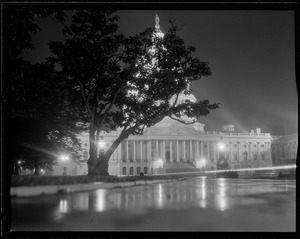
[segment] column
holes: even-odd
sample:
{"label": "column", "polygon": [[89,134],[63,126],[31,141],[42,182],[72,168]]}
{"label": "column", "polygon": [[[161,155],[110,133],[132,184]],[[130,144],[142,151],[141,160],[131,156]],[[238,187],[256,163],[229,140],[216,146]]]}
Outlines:
{"label": "column", "polygon": [[237,154],[238,162],[240,162],[240,142],[237,142],[238,152]]}
{"label": "column", "polygon": [[186,162],[185,148],[185,144],[186,145],[184,140],[182,145],[183,151],[183,161]]}
{"label": "column", "polygon": [[180,162],[179,147],[179,141],[178,139],[176,143],[177,143],[176,147],[177,145],[176,149],[176,153],[177,155],[176,156],[177,162]]}
{"label": "column", "polygon": [[173,151],[172,147],[173,145],[172,140],[168,141],[170,142],[170,146],[169,144],[170,150],[170,162],[173,162]]}
{"label": "column", "polygon": [[203,158],[203,142],[201,140],[200,144],[201,152],[201,158]]}
{"label": "column", "polygon": [[199,142],[197,139],[196,144],[196,159],[199,159]]}
{"label": "column", "polygon": [[156,141],[156,147],[157,157],[159,157],[159,143],[157,139]]}
{"label": "column", "polygon": [[128,148],[129,144],[128,140],[126,140],[126,141],[126,162],[129,162],[129,146]]}
{"label": "column", "polygon": [[248,157],[249,163],[247,164],[251,166],[249,167],[252,167],[252,161],[253,163],[252,158],[252,152],[251,145],[252,147],[252,142],[249,142],[248,146],[249,148],[249,159]]}
{"label": "column", "polygon": [[208,159],[210,159],[210,155],[209,148],[210,150],[209,143],[210,142],[206,142],[207,146],[207,153]]}
{"label": "column", "polygon": [[233,162],[232,153],[232,142],[229,142],[230,152],[230,153],[229,157],[231,162]]}
{"label": "column", "polygon": [[165,142],[163,139],[162,144],[162,158],[165,162],[165,150],[166,152],[165,147]]}
{"label": "column", "polygon": [[190,161],[194,161],[194,157],[193,146],[193,142],[194,141],[190,140]]}
{"label": "column", "polygon": [[219,157],[219,150],[217,149],[216,151],[216,142],[213,142],[213,153],[214,161],[216,162]]}
{"label": "column", "polygon": [[152,161],[152,159],[151,154],[152,156],[151,147],[151,142],[150,138],[147,142],[147,159],[148,161]]}
{"label": "column", "polygon": [[257,156],[258,160],[259,162],[261,158],[260,155],[260,150],[259,146],[260,146],[259,142],[257,142],[257,154],[258,158]]}
{"label": "column", "polygon": [[135,143],[137,142],[133,141],[133,162],[136,162],[136,158],[135,155],[136,157],[135,152],[135,145],[136,147]]}
{"label": "column", "polygon": [[117,161],[119,162],[123,161],[121,159],[122,156],[121,151],[121,144],[123,143],[120,143],[117,148]]}
{"label": "column", "polygon": [[140,144],[140,161],[143,162],[144,161],[143,158],[143,142],[141,139]]}

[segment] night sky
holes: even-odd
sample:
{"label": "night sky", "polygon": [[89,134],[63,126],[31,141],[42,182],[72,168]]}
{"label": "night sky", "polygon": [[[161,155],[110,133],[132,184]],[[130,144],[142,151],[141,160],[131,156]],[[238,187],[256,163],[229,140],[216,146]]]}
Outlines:
{"label": "night sky", "polygon": [[[193,83],[192,88],[197,99],[208,99],[214,102],[221,103],[220,108],[214,111],[206,117],[202,117],[198,120],[205,125],[205,130],[220,131],[225,124],[234,124],[237,132],[249,132],[253,129],[261,128],[262,132],[277,135],[289,134],[298,132],[298,99],[295,72],[295,37],[294,12],[287,10],[280,11],[262,10],[234,11],[226,10],[222,11],[218,10],[123,10],[118,11],[120,32],[128,36],[136,34],[155,25],[155,14],[159,13],[161,30],[165,33],[169,25],[168,20],[171,18],[176,19],[176,23],[184,28],[178,33],[184,39],[187,45],[191,45],[196,47],[195,57],[208,62],[212,72],[212,76]],[[59,28],[63,27],[53,18],[48,18],[39,23],[42,30],[35,35],[34,39],[35,51],[27,52],[26,57],[34,63],[43,61],[49,53],[47,42],[51,40],[58,40],[62,39]]]}

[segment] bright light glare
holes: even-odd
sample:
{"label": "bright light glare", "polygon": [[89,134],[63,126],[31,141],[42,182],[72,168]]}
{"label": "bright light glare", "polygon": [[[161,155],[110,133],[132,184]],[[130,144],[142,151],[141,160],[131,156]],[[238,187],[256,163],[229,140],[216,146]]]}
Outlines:
{"label": "bright light glare", "polygon": [[106,144],[106,142],[102,140],[99,142],[99,144],[100,148],[104,148]]}
{"label": "bright light glare", "polygon": [[60,158],[62,161],[68,161],[69,160],[69,156],[67,155],[61,155]]}
{"label": "bright light glare", "polygon": [[219,143],[218,146],[219,150],[224,150],[225,148],[225,144],[223,143]]}

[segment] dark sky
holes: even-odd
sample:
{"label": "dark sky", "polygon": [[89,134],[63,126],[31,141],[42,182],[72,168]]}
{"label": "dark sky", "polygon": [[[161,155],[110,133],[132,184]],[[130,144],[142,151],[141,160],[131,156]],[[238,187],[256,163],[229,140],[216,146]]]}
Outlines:
{"label": "dark sky", "polygon": [[[179,33],[188,45],[196,46],[196,51],[194,55],[203,61],[208,61],[213,75],[208,78],[203,78],[192,85],[196,99],[208,99],[212,101],[221,103],[220,108],[214,111],[206,117],[199,118],[199,122],[205,124],[205,130],[220,131],[223,124],[234,124],[237,131],[246,132],[256,128],[261,128],[262,132],[280,135],[285,134],[285,124],[288,134],[298,132],[298,99],[295,74],[295,36],[294,15],[293,11],[250,10],[246,11],[214,10],[209,11],[205,10],[124,10],[118,12],[120,19],[120,31],[126,35],[133,35],[155,25],[154,19],[157,12],[159,14],[161,30],[165,32],[169,25],[168,20],[171,18],[176,19],[176,24],[184,26]],[[48,40],[61,40],[59,29],[61,25],[57,24],[55,20],[50,18],[40,24],[42,31],[35,36],[34,42],[36,46],[35,51],[27,56],[35,55],[35,62],[44,60]]]}

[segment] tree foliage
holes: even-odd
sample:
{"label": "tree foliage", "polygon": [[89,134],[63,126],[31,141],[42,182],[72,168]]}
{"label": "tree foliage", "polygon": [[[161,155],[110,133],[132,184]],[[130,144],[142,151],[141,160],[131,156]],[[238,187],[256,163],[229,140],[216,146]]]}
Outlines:
{"label": "tree foliage", "polygon": [[[115,11],[82,10],[74,12],[71,25],[64,28],[63,32],[66,38],[66,42],[50,42],[50,48],[56,57],[49,57],[49,62],[61,65],[60,77],[68,84],[74,95],[80,96],[85,107],[84,111],[86,115],[85,122],[89,124],[90,146],[90,157],[88,161],[89,174],[108,174],[108,161],[111,155],[118,145],[131,134],[142,134],[145,127],[153,126],[167,116],[187,124],[181,117],[185,115],[194,119],[207,114],[212,110],[218,108],[218,104],[211,103],[207,100],[195,102],[187,101],[178,104],[178,97],[180,93],[190,94],[190,86],[192,82],[211,74],[208,64],[192,56],[196,48],[185,46],[184,40],[177,34],[177,27],[172,24],[164,38],[156,37],[154,29],[150,28],[132,37],[125,37],[117,32],[119,17],[115,15]],[[117,128],[121,129],[120,134],[104,155],[97,155],[100,132],[104,130],[108,132]]]}
{"label": "tree foliage", "polygon": [[76,113],[76,108],[72,106],[72,112],[68,106],[74,101],[72,101],[65,84],[58,79],[53,66],[45,63],[35,64],[25,60],[21,57],[24,50],[32,50],[34,47],[32,41],[32,36],[40,29],[36,22],[37,19],[43,18],[54,15],[59,21],[64,21],[66,15],[61,11],[48,9],[48,10],[37,8],[33,5],[29,4],[6,4],[4,7],[4,21],[3,25],[4,29],[4,59],[5,65],[4,72],[6,77],[4,84],[8,93],[5,94],[5,106],[9,108],[9,128],[12,165],[15,173],[18,173],[18,166],[21,166],[17,162],[22,161],[22,166],[36,169],[36,173],[38,173],[38,167],[44,167],[49,168],[53,164],[58,152],[62,150],[72,152],[80,146],[76,136],[80,129],[75,126],[80,116]]}

